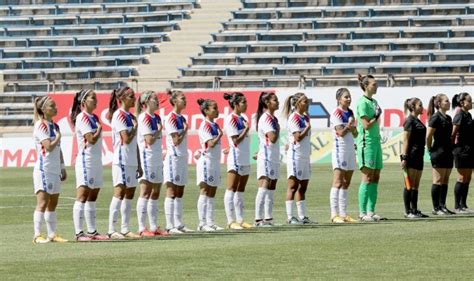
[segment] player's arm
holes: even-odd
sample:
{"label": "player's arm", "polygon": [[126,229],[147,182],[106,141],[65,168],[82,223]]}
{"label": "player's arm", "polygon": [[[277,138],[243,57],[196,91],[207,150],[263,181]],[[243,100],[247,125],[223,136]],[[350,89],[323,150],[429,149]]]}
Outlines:
{"label": "player's arm", "polygon": [[451,140],[452,144],[454,144],[456,139],[457,134],[459,130],[460,125],[459,124],[455,125],[457,124],[453,124],[453,128],[451,136]]}
{"label": "player's arm", "polygon": [[41,145],[45,148],[46,151],[50,152],[54,150],[59,143],[61,138],[61,135],[59,131],[57,130],[55,130],[55,139],[52,141],[48,138],[41,141]]}
{"label": "player's arm", "polygon": [[410,131],[406,131],[406,129],[403,133],[403,145],[400,157],[401,163],[401,165],[403,169],[406,168],[406,164],[408,152],[408,146],[411,133]]}
{"label": "player's arm", "polygon": [[237,146],[239,144],[246,138],[250,128],[248,122],[244,122],[244,129],[239,135],[235,135],[231,137],[232,140],[235,146]]}
{"label": "player's arm", "polygon": [[269,131],[271,132],[267,132],[266,135],[270,141],[272,143],[276,143],[278,141],[279,135],[278,133],[274,131]]}
{"label": "player's arm", "polygon": [[223,134],[221,129],[219,127],[218,130],[218,135],[215,137],[211,139],[206,142],[208,146],[209,147],[213,148],[214,147],[218,144]]}
{"label": "player's arm", "polygon": [[173,145],[175,146],[179,146],[182,142],[184,139],[186,135],[186,133],[184,132],[181,134],[180,134],[176,132],[175,133],[171,133],[171,136],[173,141]]}
{"label": "player's arm", "polygon": [[130,144],[132,142],[134,137],[135,137],[136,133],[136,129],[134,128],[133,127],[130,131],[126,130],[124,130],[120,131],[120,135],[125,144]]}
{"label": "player's arm", "polygon": [[362,116],[361,118],[362,126],[364,129],[365,130],[369,130],[378,120],[379,119],[375,118],[370,119],[366,116]]}
{"label": "player's arm", "polygon": [[63,154],[61,149],[60,151],[60,164],[61,170],[60,179],[61,181],[65,181],[67,177],[67,173],[65,168],[65,164]]}
{"label": "player's arm", "polygon": [[90,132],[85,134],[84,136],[88,143],[92,144],[92,145],[96,144],[99,139],[101,135],[102,127],[99,122],[98,124],[97,122],[97,129],[95,133]]}
{"label": "player's arm", "polygon": [[433,138],[434,134],[436,130],[436,128],[430,127],[428,127],[427,131],[426,142],[426,146],[429,152],[432,148]]}
{"label": "player's arm", "polygon": [[310,122],[308,122],[306,127],[300,132],[294,132],[293,135],[294,139],[298,142],[299,142],[305,138],[309,133],[311,129],[311,127]]}

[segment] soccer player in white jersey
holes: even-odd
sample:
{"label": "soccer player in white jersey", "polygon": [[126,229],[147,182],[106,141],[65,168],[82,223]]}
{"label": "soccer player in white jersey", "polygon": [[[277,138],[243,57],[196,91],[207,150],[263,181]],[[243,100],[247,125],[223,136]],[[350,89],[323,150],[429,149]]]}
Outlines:
{"label": "soccer player in white jersey", "polygon": [[[97,107],[97,99],[96,94],[93,90],[87,89],[83,89],[75,94],[71,110],[70,119],[74,125],[78,148],[78,152],[75,163],[76,181],[76,198],[73,208],[73,216],[76,238],[77,241],[105,240],[109,237],[99,234],[96,228],[96,200],[103,183],[102,150],[102,127],[98,117],[93,112]],[[87,225],[87,236],[83,230],[83,221],[84,217]]]}
{"label": "soccer player in white jersey", "polygon": [[[287,171],[288,185],[286,197],[287,224],[308,224],[315,223],[306,216],[305,207],[305,195],[311,175],[311,165],[310,161],[311,153],[311,127],[310,120],[308,113],[309,100],[304,93],[297,93],[288,97],[285,102],[283,110],[283,115],[287,120],[288,138],[287,163]],[[296,204],[298,217],[293,215],[294,202],[296,198]]]}
{"label": "soccer player in white jersey", "polygon": [[250,128],[248,120],[243,115],[247,109],[247,101],[244,95],[238,92],[224,94],[224,99],[228,101],[230,106],[234,111],[227,116],[224,122],[224,128],[228,139],[229,147],[229,151],[227,157],[227,189],[224,196],[224,203],[227,220],[227,228],[232,229],[245,229],[252,228],[252,225],[244,221],[243,217],[244,211],[244,194],[250,171],[250,143],[249,130]]}
{"label": "soccer player in white jersey", "polygon": [[[162,124],[160,116],[154,112],[159,108],[158,98],[153,91],[146,91],[141,94],[136,104],[136,108],[135,112],[138,116],[138,130],[137,137],[141,167],[143,174],[139,180],[140,188],[140,196],[137,201],[138,230],[140,235],[145,237],[162,236],[168,236],[167,232],[160,229],[157,224],[158,210],[158,201],[163,180],[163,166],[162,143]],[[146,228],[146,224],[147,216],[149,221],[149,229]]]}
{"label": "soccer player in white jersey", "polygon": [[179,234],[185,232],[191,232],[193,231],[185,226],[183,220],[183,204],[182,199],[184,192],[184,188],[187,182],[188,176],[188,165],[187,136],[188,126],[185,118],[180,114],[186,108],[186,99],[183,92],[179,91],[168,91],[170,104],[173,106],[173,111],[169,113],[165,120],[166,142],[167,150],[164,162],[164,182],[167,188],[167,193],[164,202],[164,207],[166,222],[166,229],[169,234]]}
{"label": "soccer player in white jersey", "polygon": [[[109,210],[109,227],[108,234],[111,239],[122,239],[126,237],[139,239],[140,235],[129,230],[129,224],[132,207],[132,203],[137,183],[137,177],[141,176],[141,169],[138,164],[137,143],[136,136],[138,123],[134,115],[129,111],[135,104],[135,93],[130,87],[122,87],[117,89],[113,90],[109,104],[109,113],[108,117],[111,122],[114,152],[113,155],[112,172],[114,189],[114,193]],[[116,231],[115,225],[118,219],[119,211],[121,214],[122,223],[120,232]],[[117,102],[120,106],[119,108]]]}
{"label": "soccer player in white jersey", "polygon": [[262,92],[259,98],[256,121],[259,140],[259,149],[257,157],[257,175],[259,188],[256,196],[255,219],[255,226],[259,227],[264,226],[273,226],[273,208],[274,194],[280,170],[280,147],[279,143],[280,129],[277,117],[274,114],[279,107],[278,97],[273,93]]}
{"label": "soccer player in white jersey", "polygon": [[220,173],[221,143],[222,131],[218,125],[214,121],[219,115],[217,103],[213,100],[207,99],[198,99],[197,102],[203,115],[205,116],[205,120],[201,124],[199,130],[199,138],[201,147],[200,152],[197,156],[196,176],[197,184],[200,188],[200,194],[197,204],[199,223],[197,230],[204,232],[210,232],[223,230],[223,228],[215,224],[215,196],[217,189],[221,182]]}
{"label": "soccer player in white jersey", "polygon": [[331,128],[333,132],[334,146],[332,153],[333,182],[330,194],[331,223],[357,222],[347,214],[347,204],[348,190],[353,173],[356,167],[356,156],[354,139],[358,134],[355,122],[354,113],[349,107],[351,103],[351,96],[349,90],[345,88],[339,88],[336,93],[337,107],[332,113],[330,118]]}
{"label": "soccer player in white jersey", "polygon": [[[53,122],[52,118],[57,115],[56,103],[48,96],[35,98],[34,107],[34,118],[35,122],[33,136],[38,157],[33,172],[34,191],[36,196],[36,206],[33,217],[34,229],[34,235],[33,242],[38,244],[50,242],[68,242],[56,233],[56,226],[57,222],[56,215],[56,208],[61,190],[60,181],[64,181],[67,176],[60,144],[61,135],[57,124]],[[43,217],[46,223],[48,236],[45,237],[41,235],[41,228]]]}

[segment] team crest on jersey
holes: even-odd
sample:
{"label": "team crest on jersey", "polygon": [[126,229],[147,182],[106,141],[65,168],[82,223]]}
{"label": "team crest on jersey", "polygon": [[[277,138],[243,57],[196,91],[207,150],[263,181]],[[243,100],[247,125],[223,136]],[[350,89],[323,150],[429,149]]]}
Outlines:
{"label": "team crest on jersey", "polygon": [[48,183],[48,189],[52,189],[53,186],[52,183]]}
{"label": "team crest on jersey", "polygon": [[299,175],[297,176],[301,176],[302,174],[302,170],[298,170],[297,174]]}
{"label": "team crest on jersey", "polygon": [[89,179],[89,183],[91,186],[94,182],[94,179],[92,178]]}
{"label": "team crest on jersey", "polygon": [[374,165],[374,160],[370,159],[372,160],[369,160],[369,165],[372,166]]}
{"label": "team crest on jersey", "polygon": [[344,167],[348,166],[347,165],[347,162],[345,161],[344,161],[340,164]]}
{"label": "team crest on jersey", "polygon": [[180,176],[178,175],[175,176],[175,181],[180,181]]}
{"label": "team crest on jersey", "polygon": [[272,175],[272,177],[275,173],[276,172],[272,169],[271,171],[270,169],[270,175]]}
{"label": "team crest on jersey", "polygon": [[215,177],[211,176],[208,178],[210,182],[214,182],[214,178]]}
{"label": "team crest on jersey", "polygon": [[126,180],[127,183],[130,183],[130,176],[128,176]]}
{"label": "team crest on jersey", "polygon": [[150,175],[150,178],[153,179],[154,179],[156,175],[155,174],[153,171]]}

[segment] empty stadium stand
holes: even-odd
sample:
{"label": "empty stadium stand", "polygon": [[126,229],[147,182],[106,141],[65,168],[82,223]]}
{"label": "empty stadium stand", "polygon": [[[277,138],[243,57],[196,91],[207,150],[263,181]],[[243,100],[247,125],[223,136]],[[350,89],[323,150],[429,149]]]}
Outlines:
{"label": "empty stadium stand", "polygon": [[160,43],[169,40],[169,34],[180,28],[179,23],[190,18],[191,13],[195,6],[195,0],[61,0],[57,1],[43,0],[11,0],[0,2],[0,69],[3,85],[0,95],[0,124],[12,126],[31,124],[32,114],[31,101],[37,96],[48,92],[76,90],[85,87],[101,90],[108,90],[125,84],[132,85],[137,78],[139,65],[149,63],[149,55],[159,50]]}
{"label": "empty stadium stand", "polygon": [[180,77],[171,81],[173,88],[231,88],[254,87],[300,87],[346,85],[356,85],[356,73],[370,73],[389,85],[405,86],[428,85],[461,85],[474,83],[474,1],[414,0],[410,1],[382,0],[355,1],[323,0],[242,0],[242,8],[232,12],[232,18],[222,24],[221,31],[212,34],[213,40],[202,46],[202,52],[190,58],[191,64],[180,69]]}

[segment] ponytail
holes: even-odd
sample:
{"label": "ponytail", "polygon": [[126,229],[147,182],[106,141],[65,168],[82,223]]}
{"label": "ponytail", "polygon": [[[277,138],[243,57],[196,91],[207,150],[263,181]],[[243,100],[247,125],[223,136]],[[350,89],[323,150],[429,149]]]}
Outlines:
{"label": "ponytail", "polygon": [[463,93],[456,94],[453,96],[452,101],[452,106],[453,108],[458,107],[462,107],[461,102],[465,100],[469,95],[467,92],[461,92]]}
{"label": "ponytail", "polygon": [[129,90],[133,90],[130,87],[126,86],[124,87],[118,88],[113,90],[110,97],[107,118],[109,122],[112,120],[112,117],[115,111],[118,109],[120,100],[125,93]]}
{"label": "ponytail", "polygon": [[433,96],[430,98],[427,110],[427,113],[428,119],[435,113],[435,109],[438,110],[439,110],[441,99],[447,95],[441,93],[434,96]]}
{"label": "ponytail", "polygon": [[294,111],[297,104],[300,99],[305,96],[305,94],[300,92],[288,97],[284,103],[282,113],[283,117],[288,118],[290,114]]}
{"label": "ponytail", "polygon": [[258,132],[258,124],[259,120],[263,113],[264,109],[267,109],[267,107],[266,103],[273,94],[274,96],[274,93],[268,92],[261,92],[260,96],[259,97],[257,112],[256,119],[256,129]]}
{"label": "ponytail", "polygon": [[135,115],[138,116],[141,114],[145,105],[155,93],[154,91],[146,91],[142,93],[141,93],[138,99],[138,102],[136,102],[135,111]]}
{"label": "ponytail", "polygon": [[81,112],[81,107],[86,97],[91,93],[93,93],[93,90],[89,89],[85,90],[83,89],[81,90],[75,94],[72,107],[71,109],[70,118],[71,121],[73,126],[75,126],[76,119],[77,115]]}
{"label": "ponytail", "polygon": [[200,106],[200,110],[202,114],[206,117],[205,110],[207,110],[211,104],[216,102],[210,99],[206,99],[200,98],[197,101],[198,105]]}
{"label": "ponytail", "polygon": [[169,97],[169,101],[172,106],[176,105],[175,104],[175,102],[174,102],[179,95],[183,94],[183,92],[178,90],[173,90],[169,89],[167,90],[167,94]]}
{"label": "ponytail", "polygon": [[420,99],[415,97],[407,99],[406,99],[404,103],[404,110],[405,114],[409,112],[411,113],[415,109],[416,103],[420,101]]}
{"label": "ponytail", "polygon": [[44,107],[48,101],[48,100],[52,99],[49,96],[45,95],[46,96],[38,97],[36,98],[34,102],[34,121],[37,121],[44,118]]}

